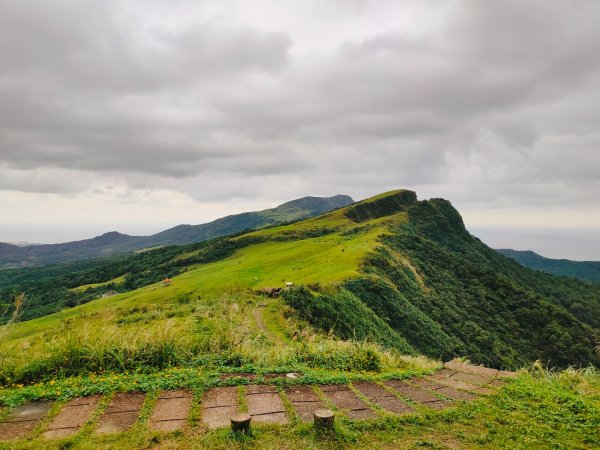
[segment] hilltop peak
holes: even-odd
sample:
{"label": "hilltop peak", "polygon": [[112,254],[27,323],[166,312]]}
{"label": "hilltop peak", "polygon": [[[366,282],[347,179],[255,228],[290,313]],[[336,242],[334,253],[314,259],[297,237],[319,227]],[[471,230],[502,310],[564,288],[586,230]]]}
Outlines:
{"label": "hilltop peak", "polygon": [[417,194],[413,191],[401,189],[384,193],[361,201],[349,207],[346,212],[346,216],[355,222],[360,222],[371,219],[395,214],[417,203]]}

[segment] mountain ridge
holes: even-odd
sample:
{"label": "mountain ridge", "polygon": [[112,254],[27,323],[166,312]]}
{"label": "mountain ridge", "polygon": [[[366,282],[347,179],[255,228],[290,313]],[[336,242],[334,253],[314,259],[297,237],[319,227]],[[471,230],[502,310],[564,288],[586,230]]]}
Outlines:
{"label": "mountain ridge", "polygon": [[114,231],[109,231],[93,238],[57,244],[48,244],[21,246],[0,242],[0,268],[24,267],[47,264],[62,263],[91,258],[104,257],[121,253],[127,253],[149,248],[172,245],[182,245],[214,238],[225,235],[237,233],[244,230],[259,228],[277,223],[298,220],[302,218],[314,216],[355,203],[351,197],[344,195],[337,195],[329,197],[320,197],[308,196],[286,202],[274,208],[231,215],[204,224],[194,225],[181,224],[149,236],[133,236]]}
{"label": "mountain ridge", "polygon": [[557,259],[545,257],[531,250],[495,249],[500,253],[515,260],[520,264],[531,269],[537,270],[557,276],[563,276],[575,278],[584,281],[594,283],[600,283],[600,261],[575,261],[563,258]]}
{"label": "mountain ridge", "polygon": [[[28,322],[23,328],[43,333],[49,325],[57,329],[64,318],[76,318],[83,328],[100,313],[110,321],[125,325],[141,320],[140,311],[154,311],[144,323],[146,327],[158,326],[163,317],[181,317],[180,321],[206,321],[203,315],[162,316],[161,310],[193,302],[201,312],[205,301],[218,302],[224,293],[236,292],[237,304],[255,300],[257,293],[291,282],[298,287],[283,291],[283,299],[294,315],[326,335],[334,334],[344,340],[370,341],[399,352],[446,359],[464,355],[476,363],[501,368],[515,368],[540,359],[558,366],[600,364],[593,351],[600,328],[600,287],[533,271],[493,250],[469,233],[458,211],[446,199],[417,200],[415,193],[400,190],[387,193],[310,219],[183,246],[161,248],[76,270],[49,267],[42,270],[0,271],[0,285],[6,284],[6,293],[25,291],[38,312],[30,318],[73,306],[39,321]],[[108,291],[121,293],[113,297],[97,299]],[[160,283],[166,277],[172,279],[167,287]],[[20,275],[22,284],[14,283]]]}

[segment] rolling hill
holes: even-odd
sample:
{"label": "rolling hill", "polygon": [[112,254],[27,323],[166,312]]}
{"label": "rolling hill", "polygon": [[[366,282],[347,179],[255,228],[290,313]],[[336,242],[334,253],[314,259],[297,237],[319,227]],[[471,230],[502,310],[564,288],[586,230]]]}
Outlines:
{"label": "rolling hill", "polygon": [[163,246],[188,244],[238,232],[249,229],[255,229],[281,222],[293,221],[302,218],[315,216],[331,210],[350,205],[354,201],[349,197],[342,194],[331,197],[305,197],[285,203],[275,208],[232,215],[202,225],[180,225],[149,236],[131,236],[113,231],[90,239],[57,244],[32,245],[24,246],[0,243],[0,268],[25,267],[47,264],[54,264],[109,256],[121,253],[131,252],[142,249]]}
{"label": "rolling hill", "polygon": [[566,259],[553,259],[544,257],[532,251],[521,251],[509,249],[496,249],[500,253],[515,260],[526,267],[559,276],[573,277],[587,282],[596,283],[600,283],[600,261],[574,261]]}
{"label": "rolling hill", "polygon": [[[600,364],[593,350],[600,330],[600,287],[532,271],[499,254],[468,233],[459,214],[448,201],[441,199],[418,201],[414,192],[402,190],[386,193],[311,219],[195,244],[163,248],[73,271],[47,268],[45,278],[53,286],[58,285],[77,304],[89,291],[97,298],[104,290],[118,288],[122,293],[69,308],[58,313],[19,324],[13,334],[18,343],[36,353],[42,335],[46,341],[66,325],[77,330],[116,326],[120,334],[138,328],[140,320],[149,331],[171,318],[187,333],[212,333],[209,317],[223,295],[236,294],[238,304],[256,302],[256,292],[294,282],[295,288],[285,290],[272,315],[292,314],[318,331],[347,340],[369,341],[402,353],[447,359],[463,355],[475,362],[498,368],[516,368],[539,359],[556,366]],[[35,292],[36,284],[30,280],[45,277],[33,271],[1,271],[0,280],[11,289]],[[167,276],[174,280],[166,287],[159,282]],[[11,281],[10,277],[28,280],[29,285]]]}

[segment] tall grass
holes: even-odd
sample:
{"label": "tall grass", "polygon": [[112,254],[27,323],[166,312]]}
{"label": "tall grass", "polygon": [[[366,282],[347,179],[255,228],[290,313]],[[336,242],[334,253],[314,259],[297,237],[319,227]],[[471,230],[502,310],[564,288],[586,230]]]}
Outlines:
{"label": "tall grass", "polygon": [[[295,331],[299,339],[275,339],[255,317],[262,309],[257,309],[257,303],[262,301],[242,292],[231,292],[196,304],[173,304],[168,312],[178,311],[186,314],[176,314],[174,318],[156,311],[136,309],[123,311],[121,316],[113,316],[109,319],[87,318],[68,319],[55,334],[38,337],[38,342],[23,341],[0,345],[5,350],[0,372],[0,384],[29,383],[51,378],[90,373],[138,371],[146,372],[177,366],[205,367],[224,370],[244,366],[246,370],[280,370],[310,368],[376,372],[399,369],[431,369],[437,364],[425,358],[403,356],[396,350],[385,349],[376,343],[360,341],[343,341],[316,331],[306,323],[292,317],[278,317],[281,332],[293,335]],[[135,316],[136,321],[131,323],[129,319]]]}

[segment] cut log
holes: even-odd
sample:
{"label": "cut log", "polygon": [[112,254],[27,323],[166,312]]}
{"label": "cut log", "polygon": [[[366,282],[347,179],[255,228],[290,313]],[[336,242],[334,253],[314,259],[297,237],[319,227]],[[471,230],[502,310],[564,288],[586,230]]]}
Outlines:
{"label": "cut log", "polygon": [[237,413],[230,416],[231,426],[231,430],[234,432],[238,432],[246,434],[250,431],[250,422],[251,418],[250,415],[242,413]]}
{"label": "cut log", "polygon": [[326,409],[319,409],[314,412],[314,426],[317,431],[332,431],[334,427],[334,423],[335,417],[334,413],[330,410]]}

